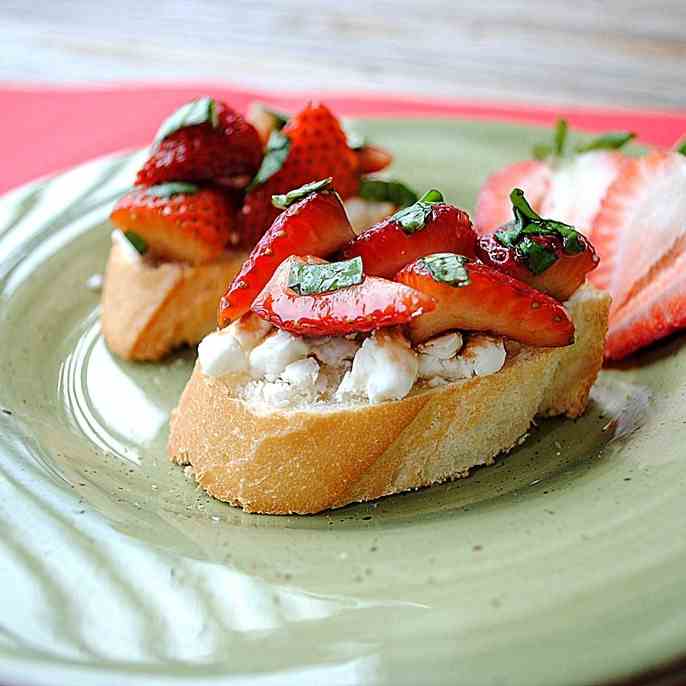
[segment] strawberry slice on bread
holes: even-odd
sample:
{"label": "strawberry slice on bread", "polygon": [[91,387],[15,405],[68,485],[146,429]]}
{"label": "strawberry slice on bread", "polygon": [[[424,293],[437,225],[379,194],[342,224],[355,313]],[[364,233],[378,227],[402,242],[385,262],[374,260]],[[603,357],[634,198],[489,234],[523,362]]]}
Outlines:
{"label": "strawberry slice on bread", "polygon": [[248,312],[253,301],[270,279],[277,268],[290,255],[309,255],[324,257],[333,253],[349,241],[354,235],[344,207],[338,194],[331,189],[331,177],[320,181],[305,185],[282,196],[274,196],[278,207],[273,207],[277,212],[283,210],[254,248],[219,303],[218,321],[219,327],[224,327]]}
{"label": "strawberry slice on bread", "polygon": [[358,191],[360,173],[357,154],[349,147],[346,134],[338,120],[327,107],[321,104],[310,104],[289,120],[282,129],[272,131],[262,165],[248,190],[240,215],[243,234],[257,241],[278,215],[278,209],[272,205],[272,195],[286,193],[290,190],[319,179],[332,177],[334,188],[343,199],[353,195]]}
{"label": "strawberry slice on bread", "polygon": [[257,130],[238,113],[224,103],[209,97],[203,97],[185,104],[164,121],[157,134],[150,157],[138,173],[135,183],[148,186],[174,181],[210,181],[234,187],[244,187],[258,170],[262,160],[262,146]]}
{"label": "strawberry slice on bread", "polygon": [[362,258],[366,274],[392,278],[402,267],[423,255],[438,252],[455,252],[472,257],[476,257],[476,236],[468,215],[456,207],[444,202],[440,191],[430,190],[417,202],[369,228],[346,245],[341,252],[341,259]]}
{"label": "strawberry slice on bread", "polygon": [[593,247],[587,239],[573,227],[562,222],[543,218],[529,205],[521,189],[514,189],[510,194],[515,220],[504,225],[493,234],[481,236],[477,243],[477,254],[483,262],[562,301],[567,300],[585,280],[588,273],[598,266],[598,258]]}
{"label": "strawberry slice on bread", "polygon": [[151,254],[160,259],[197,265],[209,262],[217,258],[224,250],[226,246],[237,243],[235,208],[225,193],[218,189],[202,188],[194,184],[175,182],[145,188],[137,186],[118,201],[111,214],[111,222],[126,234],[133,235],[133,241],[137,241],[139,252],[149,250]]}
{"label": "strawberry slice on bread", "polygon": [[252,309],[258,316],[291,333],[304,336],[340,336],[352,333],[371,331],[386,327],[405,324],[417,317],[434,309],[435,303],[432,297],[400,283],[364,274],[362,260],[358,257],[345,261],[329,263],[311,256],[289,258],[284,261],[252,304]]}
{"label": "strawberry slice on bread", "polygon": [[452,253],[440,253],[420,258],[400,271],[396,277],[398,281],[435,299],[437,306],[431,311],[412,320],[409,326],[410,336],[414,343],[420,343],[442,332],[454,329],[494,333],[535,347],[562,347],[574,343],[574,324],[564,307],[553,298],[493,268]]}

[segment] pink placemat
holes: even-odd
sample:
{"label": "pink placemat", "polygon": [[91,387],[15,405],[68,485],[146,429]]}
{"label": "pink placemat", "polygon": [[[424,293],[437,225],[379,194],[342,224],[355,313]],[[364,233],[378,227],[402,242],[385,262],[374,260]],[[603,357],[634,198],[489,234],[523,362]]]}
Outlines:
{"label": "pink placemat", "polygon": [[268,93],[215,85],[139,85],[72,87],[27,86],[7,84],[0,87],[0,107],[3,125],[0,129],[2,160],[0,167],[0,193],[32,179],[59,171],[99,155],[149,144],[162,118],[180,104],[201,94],[208,94],[224,100],[243,112],[253,99],[292,111],[312,99],[322,99],[340,115],[377,116],[432,116],[494,119],[538,123],[551,123],[558,115],[566,116],[573,126],[590,131],[629,129],[636,131],[642,142],[669,147],[686,132],[686,113],[619,109],[526,107],[504,104],[488,104],[456,101],[346,94],[288,94]]}

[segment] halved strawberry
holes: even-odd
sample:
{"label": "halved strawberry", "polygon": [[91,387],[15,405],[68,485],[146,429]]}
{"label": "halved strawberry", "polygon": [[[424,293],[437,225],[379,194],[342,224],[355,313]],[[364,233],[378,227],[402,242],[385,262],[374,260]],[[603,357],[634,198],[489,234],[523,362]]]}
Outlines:
{"label": "halved strawberry", "polygon": [[173,181],[212,181],[233,187],[247,184],[257,171],[262,160],[262,147],[257,130],[239,114],[224,103],[210,98],[201,98],[183,106],[163,123],[149,158],[137,174],[136,185],[153,185]]}
{"label": "halved strawberry", "polygon": [[562,347],[574,342],[574,326],[567,312],[561,304],[551,297],[488,266],[474,262],[453,253],[440,253],[420,258],[407,266],[395,277],[403,284],[432,296],[437,302],[436,309],[413,320],[408,327],[413,342],[422,342],[441,332],[452,329],[460,329],[495,333],[536,347]]}
{"label": "halved strawberry", "polygon": [[262,165],[247,194],[240,215],[243,235],[256,242],[279,214],[270,201],[273,195],[285,193],[291,189],[324,177],[332,177],[335,190],[344,198],[354,195],[359,188],[359,173],[357,155],[348,145],[346,134],[337,118],[323,105],[311,104],[290,119],[283,129],[272,133]]}
{"label": "halved strawberry", "polygon": [[655,341],[686,327],[686,252],[681,252],[667,268],[663,269],[638,293],[613,314],[606,344],[606,358],[618,360]]}
{"label": "halved strawberry", "polygon": [[597,266],[598,258],[589,242],[580,234],[583,249],[580,253],[569,254],[564,251],[562,241],[556,236],[531,236],[531,240],[541,246],[544,251],[555,256],[555,261],[541,273],[535,273],[527,266],[525,257],[513,247],[506,247],[493,235],[479,237],[477,245],[477,252],[481,261],[561,301],[567,300],[585,280],[587,274]]}
{"label": "halved strawberry", "polygon": [[476,258],[476,236],[469,218],[465,212],[452,205],[442,202],[443,196],[437,191],[430,191],[418,202],[376,224],[359,235],[346,245],[341,252],[341,259],[350,259],[357,256],[361,256],[366,274],[391,278],[405,265],[421,256],[438,252],[453,252]]}
{"label": "halved strawberry", "polygon": [[629,160],[607,193],[590,236],[602,260],[599,267],[589,279],[599,287],[608,289],[613,297],[613,311],[622,306],[632,292],[686,233],[686,157],[675,152],[655,152],[645,157]]}
{"label": "halved strawberry", "polygon": [[475,224],[479,233],[488,233],[506,221],[509,209],[508,196],[513,187],[523,188],[533,208],[545,216],[551,216],[586,231],[592,227],[604,196],[609,186],[620,172],[626,158],[618,150],[635,137],[631,132],[613,132],[602,135],[569,151],[567,122],[561,118],[555,125],[553,143],[534,146],[533,152],[536,159],[510,165],[489,178],[480,192],[477,204]]}
{"label": "halved strawberry", "polygon": [[610,186],[620,173],[628,158],[620,152],[613,150],[593,150],[561,161],[554,167],[548,190],[540,206],[540,212],[543,216],[552,217],[572,225],[589,234],[594,225],[603,200]]}
{"label": "halved strawberry", "polygon": [[399,283],[363,274],[361,260],[357,259],[345,262],[328,263],[308,257],[302,258],[293,256],[284,261],[254,302],[251,308],[257,315],[278,327],[298,335],[315,336],[339,336],[357,332],[366,332],[385,327],[404,324],[421,315],[434,309],[435,303],[431,297]]}
{"label": "halved strawberry", "polygon": [[513,188],[517,187],[523,189],[533,209],[539,211],[549,187],[552,174],[550,167],[546,162],[537,160],[528,160],[507,166],[491,175],[480,189],[477,199],[474,217],[475,230],[480,234],[486,234],[490,233],[510,220],[512,215],[512,209],[509,197]]}
{"label": "halved strawberry", "polygon": [[237,243],[235,210],[230,201],[222,191],[214,189],[202,189],[189,183],[171,183],[145,188],[135,188],[118,201],[111,215],[111,222],[124,232],[131,231],[142,238],[152,254],[162,259],[187,262],[196,265],[211,261],[217,257],[229,243]]}
{"label": "halved strawberry", "polygon": [[333,253],[354,236],[345,209],[338,194],[329,190],[323,190],[309,194],[292,204],[280,214],[270,228],[261,238],[222,298],[219,305],[218,322],[220,327],[226,326],[249,310],[254,299],[264,287],[280,264],[291,255],[314,255],[324,257]]}

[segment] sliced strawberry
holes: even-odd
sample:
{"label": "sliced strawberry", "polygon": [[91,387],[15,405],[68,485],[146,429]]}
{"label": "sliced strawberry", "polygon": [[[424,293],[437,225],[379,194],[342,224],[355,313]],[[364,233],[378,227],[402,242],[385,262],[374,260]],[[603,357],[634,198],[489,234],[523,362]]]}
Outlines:
{"label": "sliced strawberry", "polygon": [[599,268],[590,278],[595,285],[609,290],[613,298],[613,311],[621,307],[642,282],[686,233],[686,157],[677,153],[656,152],[642,158],[629,160],[607,193],[590,236],[599,254],[601,261]]}
{"label": "sliced strawberry", "polygon": [[[257,315],[278,327],[298,335],[315,336],[339,336],[357,332],[366,332],[385,327],[404,324],[434,308],[435,304],[431,297],[394,281],[362,275],[360,260],[353,261],[358,267],[357,278],[350,278],[349,262],[344,263],[312,264],[312,259],[292,257],[282,263],[269,282],[255,300],[251,308]],[[328,277],[321,282],[328,284],[329,289],[319,292],[300,294],[293,289],[293,272],[303,266],[330,267],[341,265],[346,273],[346,280],[335,282]]]}
{"label": "sliced strawberry", "polygon": [[[341,260],[361,256],[366,274],[391,278],[405,265],[424,255],[439,252],[453,252],[476,258],[476,236],[469,218],[465,212],[452,205],[441,202],[426,203],[424,198],[408,208],[385,219],[363,232],[345,246],[341,252]],[[420,219],[419,226],[416,221],[406,222],[408,216],[411,220]]]}
{"label": "sliced strawberry", "polygon": [[686,327],[686,252],[682,252],[667,267],[659,271],[656,277],[622,307],[613,314],[606,344],[606,358],[618,360],[655,341]]}
{"label": "sliced strawberry", "polygon": [[410,322],[410,334],[413,342],[422,342],[441,332],[452,329],[460,329],[495,333],[533,346],[556,347],[570,345],[574,340],[574,326],[567,312],[561,304],[551,297],[490,267],[450,253],[443,253],[422,258],[406,266],[396,277],[398,281],[432,296],[437,302],[436,309]]}
{"label": "sliced strawberry", "polygon": [[237,242],[235,210],[230,201],[222,191],[214,189],[202,189],[188,183],[171,183],[147,188],[135,188],[118,201],[111,215],[111,222],[124,232],[131,231],[142,238],[152,254],[164,260],[188,262],[197,265],[213,260],[223,251],[227,244]]}
{"label": "sliced strawberry", "polygon": [[212,181],[232,186],[248,183],[259,168],[262,158],[262,147],[257,130],[239,114],[225,104],[210,98],[202,98],[185,105],[164,122],[150,156],[137,175],[136,185],[153,185],[173,181]]}
{"label": "sliced strawberry", "polygon": [[272,134],[263,164],[253,183],[253,188],[247,193],[241,213],[242,234],[255,242],[273,222],[279,212],[271,203],[272,195],[285,193],[291,189],[321,178],[333,177],[334,188],[344,199],[357,193],[359,185],[358,159],[354,151],[348,146],[346,134],[337,118],[323,105],[310,105],[290,119],[281,131]]}
{"label": "sliced strawberry", "polygon": [[254,299],[264,287],[280,264],[291,255],[314,255],[324,257],[334,253],[354,235],[340,198],[335,192],[323,191],[308,195],[303,199],[293,204],[280,215],[259,241],[220,301],[218,317],[219,326],[224,327],[248,311]]}
{"label": "sliced strawberry", "polygon": [[488,177],[477,197],[474,222],[477,233],[482,234],[488,234],[512,219],[512,208],[509,197],[513,188],[517,187],[523,189],[533,209],[539,211],[550,184],[551,174],[550,166],[545,161],[529,160],[507,166]]}
{"label": "sliced strawberry", "polygon": [[540,212],[543,216],[552,217],[572,225],[589,234],[608,189],[620,173],[628,158],[620,152],[613,150],[595,150],[590,152],[575,155],[568,159],[560,161],[554,169],[548,191],[540,207]]}
{"label": "sliced strawberry", "polygon": [[355,150],[359,172],[362,174],[368,174],[380,171],[389,166],[393,162],[393,157],[390,152],[378,146],[370,145],[365,145]]}
{"label": "sliced strawberry", "polygon": [[591,244],[581,234],[579,238],[584,248],[581,252],[570,254],[564,251],[562,242],[557,236],[531,236],[531,240],[537,243],[547,252],[555,256],[555,261],[541,273],[535,273],[527,266],[525,257],[515,248],[502,245],[494,234],[480,237],[477,244],[477,252],[481,261],[561,301],[567,300],[585,280],[587,274],[597,266],[598,258]]}

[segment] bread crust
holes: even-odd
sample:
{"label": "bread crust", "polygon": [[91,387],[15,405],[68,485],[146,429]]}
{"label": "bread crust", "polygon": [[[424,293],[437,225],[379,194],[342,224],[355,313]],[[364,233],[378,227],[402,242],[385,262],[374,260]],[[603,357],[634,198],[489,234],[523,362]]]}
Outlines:
{"label": "bread crust", "polygon": [[178,464],[190,464],[198,483],[215,497],[252,512],[277,514],[313,513],[466,476],[473,466],[492,463],[496,455],[513,447],[538,415],[565,414],[574,418],[583,412],[602,361],[610,298],[604,293],[584,286],[567,305],[578,329],[575,345],[558,349],[523,348],[510,356],[501,372],[412,393],[401,401],[343,406],[339,404],[290,411],[278,410],[259,412],[237,397],[237,389],[246,379],[233,375],[217,378],[205,377],[198,364],[172,416],[168,455]]}
{"label": "bread crust", "polygon": [[127,360],[160,360],[174,349],[185,344],[194,345],[215,328],[217,303],[245,259],[248,253],[235,251],[225,253],[220,259],[198,266],[172,262],[166,262],[154,265],[142,260],[137,262],[127,259],[122,247],[114,243],[109,255],[103,288],[101,325],[104,338],[110,350]]}

